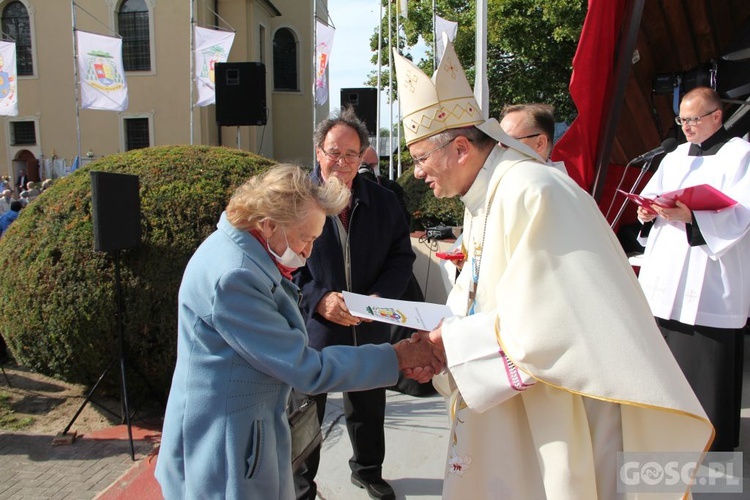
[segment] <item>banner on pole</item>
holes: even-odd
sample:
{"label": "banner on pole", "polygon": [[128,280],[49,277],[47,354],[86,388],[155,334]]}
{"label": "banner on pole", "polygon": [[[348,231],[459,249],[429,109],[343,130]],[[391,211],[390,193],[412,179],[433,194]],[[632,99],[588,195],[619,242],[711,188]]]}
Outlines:
{"label": "banner on pole", "polygon": [[397,0],[396,6],[397,10],[397,13],[401,16],[405,18],[408,18],[408,9],[407,0]]}
{"label": "banner on pole", "polygon": [[128,106],[128,98],[127,87],[122,59],[122,40],[118,38],[84,32],[76,30],[76,35],[78,58],[77,62],[79,76],[81,103],[81,109],[89,109],[119,111],[125,111]]}
{"label": "banner on pole", "polygon": [[315,100],[318,105],[322,105],[327,102],[329,95],[328,84],[326,74],[326,70],[332,46],[335,29],[322,23],[316,19],[316,45],[315,66],[316,70],[315,81]]}
{"label": "banner on pole", "polygon": [[436,15],[435,18],[435,35],[437,42],[437,57],[438,65],[445,50],[445,44],[442,33],[446,33],[448,37],[448,41],[450,42],[454,41],[457,34],[458,26],[458,22],[453,22]]}
{"label": "banner on pole", "polygon": [[0,115],[9,116],[18,116],[17,88],[16,49],[16,44],[12,42],[0,41]]}
{"label": "banner on pole", "polygon": [[194,67],[195,73],[194,77],[198,94],[196,106],[206,106],[215,103],[215,64],[226,62],[235,36],[235,32],[220,31],[195,26],[194,31],[195,50],[194,57],[195,62]]}

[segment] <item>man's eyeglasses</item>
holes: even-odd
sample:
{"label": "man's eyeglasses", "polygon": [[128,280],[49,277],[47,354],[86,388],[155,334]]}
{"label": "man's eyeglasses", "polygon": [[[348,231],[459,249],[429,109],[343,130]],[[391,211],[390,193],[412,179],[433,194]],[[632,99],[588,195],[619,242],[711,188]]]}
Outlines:
{"label": "man's eyeglasses", "polygon": [[415,167],[420,167],[423,163],[430,155],[439,150],[445,147],[454,141],[457,138],[455,137],[441,145],[416,158],[412,157],[413,162]]}
{"label": "man's eyeglasses", "polygon": [[702,118],[712,114],[718,110],[718,108],[709,112],[697,117],[687,118],[679,116],[675,117],[675,123],[679,126],[687,125],[692,126],[696,125]]}
{"label": "man's eyeglasses", "polygon": [[524,136],[519,137],[515,137],[511,136],[512,138],[516,140],[520,140],[537,137],[541,135],[542,135],[541,131],[540,133],[536,133]]}
{"label": "man's eyeglasses", "polygon": [[335,163],[341,160],[348,164],[353,164],[359,162],[361,154],[349,153],[343,154],[339,152],[329,152],[322,148],[320,148],[324,155],[330,160]]}

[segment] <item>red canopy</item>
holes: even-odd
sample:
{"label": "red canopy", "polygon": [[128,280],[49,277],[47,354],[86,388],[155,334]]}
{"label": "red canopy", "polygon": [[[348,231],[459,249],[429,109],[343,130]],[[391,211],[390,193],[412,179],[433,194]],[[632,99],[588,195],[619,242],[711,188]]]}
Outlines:
{"label": "red canopy", "polygon": [[609,104],[615,81],[615,55],[626,3],[626,0],[589,0],[588,10],[575,56],[573,60],[573,70],[569,87],[572,98],[578,110],[578,116],[554,147],[551,158],[556,161],[564,161],[570,176],[584,189],[591,192],[595,176],[595,168],[597,148],[602,137]]}

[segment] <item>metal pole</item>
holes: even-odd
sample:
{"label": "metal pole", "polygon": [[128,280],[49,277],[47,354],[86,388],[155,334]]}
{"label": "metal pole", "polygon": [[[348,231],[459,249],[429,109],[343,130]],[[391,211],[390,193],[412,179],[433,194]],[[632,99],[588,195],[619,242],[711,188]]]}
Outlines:
{"label": "metal pole", "polygon": [[72,29],[73,45],[74,85],[75,98],[76,120],[77,153],[80,165],[82,164],[81,153],[81,142],[80,119],[80,113],[79,82],[78,66],[77,62],[78,58],[78,52],[76,34],[76,5],[74,0],[71,0]]}
{"label": "metal pole", "polygon": [[[400,141],[401,137],[400,130],[400,101],[397,108],[398,118],[396,121],[397,133],[397,178],[401,176],[402,172],[401,158],[400,151]],[[400,31],[400,19],[401,15],[397,13],[396,18],[396,27],[395,32],[397,47],[401,46],[399,43]],[[390,178],[393,180],[393,177]]]}
{"label": "metal pole", "polygon": [[190,117],[189,121],[190,127],[190,145],[194,145],[194,77],[195,69],[194,65],[195,54],[194,56],[195,49],[194,42],[195,44],[194,36],[195,18],[194,20],[195,11],[194,6],[195,0],[191,0],[190,5],[190,55],[189,53],[190,60],[190,75],[189,79],[190,89],[189,93],[190,105]]}
{"label": "metal pole", "polygon": [[[317,0],[313,0],[312,32],[313,41],[312,48],[312,70],[311,79],[312,97],[311,101],[313,109],[312,118],[312,129],[314,133],[317,123],[317,112],[316,89],[317,61]],[[314,168],[316,164],[316,145],[312,143],[312,167]]]}
{"label": "metal pole", "polygon": [[389,86],[389,126],[388,141],[389,163],[389,179],[394,181],[394,171],[392,146],[393,128],[393,49],[392,14],[391,1],[389,0],[387,12],[388,12],[388,25],[389,47]]}
{"label": "metal pole", "polygon": [[378,44],[377,69],[377,83],[376,120],[376,150],[379,160],[380,154],[380,134],[381,98],[381,91],[382,55],[382,28],[383,8],[382,1],[378,0],[379,6]]}
{"label": "metal pole", "polygon": [[432,0],[432,15],[433,37],[433,73],[437,68],[437,41],[436,18],[436,13],[435,0]]}
{"label": "metal pole", "polygon": [[475,58],[476,76],[474,89],[474,93],[485,120],[489,118],[489,88],[487,72],[487,0],[477,0],[476,43],[476,54]]}
{"label": "metal pole", "polygon": [[123,423],[127,425],[131,454],[131,460],[135,460],[134,446],[132,434],[126,377],[125,353],[123,324],[124,316],[123,311],[124,311],[122,295],[120,264],[120,250],[116,249],[114,253],[115,277],[115,287],[117,306],[117,316],[116,320],[118,332],[118,345],[121,382]]}

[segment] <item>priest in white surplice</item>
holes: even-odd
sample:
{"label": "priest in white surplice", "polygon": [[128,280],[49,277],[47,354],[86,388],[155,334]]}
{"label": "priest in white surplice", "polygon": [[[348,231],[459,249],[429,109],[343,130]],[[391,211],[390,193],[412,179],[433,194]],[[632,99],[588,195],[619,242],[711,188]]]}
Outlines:
{"label": "priest in white surplice", "polygon": [[[451,43],[448,47],[432,80],[407,59],[394,54],[406,141],[415,163],[415,175],[427,182],[437,197],[460,196],[466,206],[463,249],[467,259],[447,302],[456,316],[445,320],[439,329],[421,334],[445,349],[449,371],[434,378],[435,385],[448,399],[452,423],[443,489],[444,499],[603,499],[631,498],[618,492],[617,452],[687,452],[698,460],[712,439],[712,427],[661,336],[627,260],[592,198],[562,173],[544,166],[532,150],[504,133],[495,119],[484,121]],[[688,486],[679,492],[649,498],[683,498]]]}
{"label": "priest in white surplice", "polygon": [[719,211],[692,211],[680,202],[676,208],[654,208],[658,214],[639,208],[638,217],[644,223],[638,240],[647,247],[639,279],[649,303],[670,348],[716,429],[716,437],[712,445],[713,451],[731,451],[738,445],[742,387],[743,329],[750,312],[750,171],[750,143],[741,139],[731,137],[722,126],[722,103],[716,91],[706,87],[698,87],[685,94],[680,106],[680,115],[677,119],[688,141],[666,156],[641,194],[651,198],[666,192],[702,184],[709,184],[738,202],[735,206]]}

